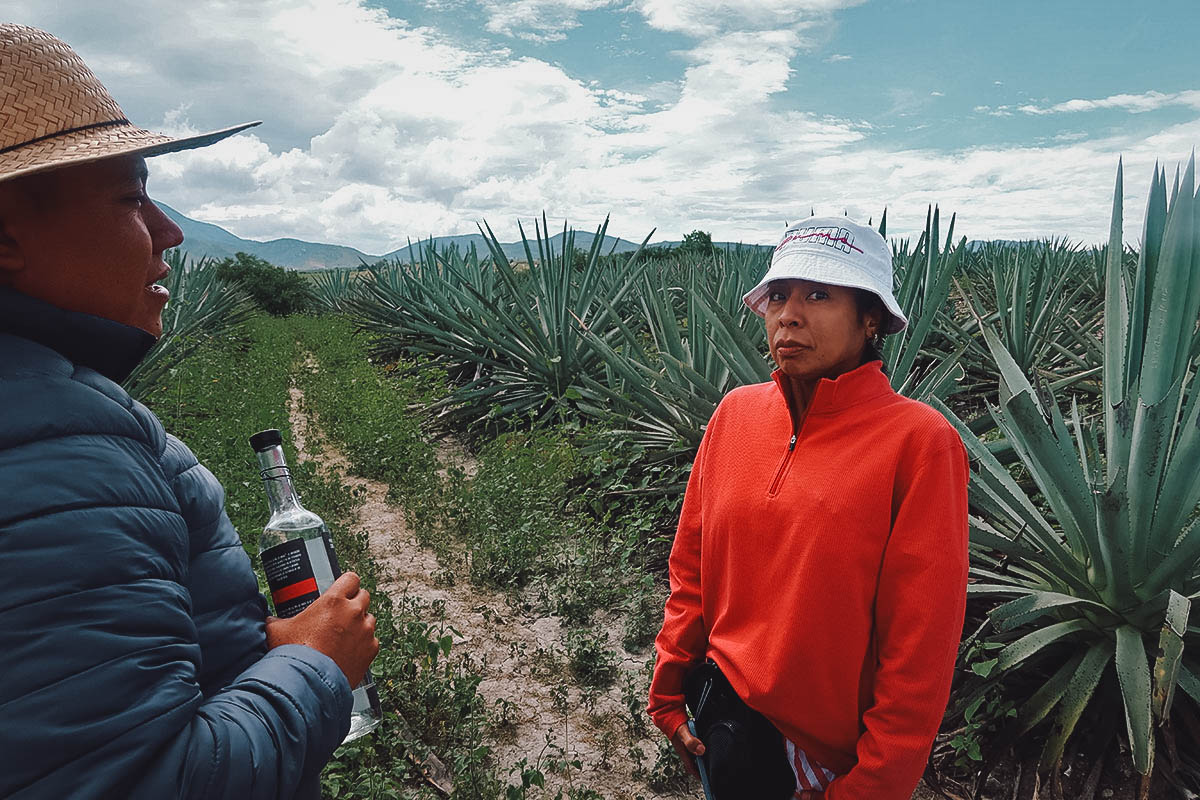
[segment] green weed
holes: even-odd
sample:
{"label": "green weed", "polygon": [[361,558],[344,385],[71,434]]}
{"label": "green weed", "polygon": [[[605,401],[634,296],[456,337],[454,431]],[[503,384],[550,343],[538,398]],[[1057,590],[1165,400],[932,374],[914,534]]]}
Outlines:
{"label": "green weed", "polygon": [[615,655],[609,646],[607,638],[602,631],[582,628],[573,628],[568,631],[567,640],[568,660],[572,673],[582,685],[592,687],[607,687],[614,682],[618,674],[618,663]]}

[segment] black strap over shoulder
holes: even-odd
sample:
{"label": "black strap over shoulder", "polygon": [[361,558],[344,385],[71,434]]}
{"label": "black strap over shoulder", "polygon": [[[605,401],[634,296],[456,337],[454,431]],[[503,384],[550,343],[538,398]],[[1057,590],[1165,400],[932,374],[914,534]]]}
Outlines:
{"label": "black strap over shoulder", "polygon": [[697,735],[705,745],[704,759],[715,800],[734,800],[738,798],[757,798],[772,800],[792,797],[796,784],[795,776],[788,761],[782,735],[763,715],[749,707],[736,693],[717,665],[710,660],[692,670],[685,681],[685,701],[695,720]]}

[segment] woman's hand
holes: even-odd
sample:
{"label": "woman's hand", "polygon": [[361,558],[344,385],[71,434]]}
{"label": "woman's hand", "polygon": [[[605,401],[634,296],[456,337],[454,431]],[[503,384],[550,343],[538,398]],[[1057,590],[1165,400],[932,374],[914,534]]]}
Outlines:
{"label": "woman's hand", "polygon": [[676,730],[671,741],[685,766],[692,775],[698,779],[699,775],[694,758],[703,755],[705,751],[705,747],[701,740],[691,733],[687,723],[683,723]]}
{"label": "woman's hand", "polygon": [[376,618],[368,612],[369,596],[366,590],[360,588],[358,576],[351,571],[340,576],[318,599],[296,616],[284,620],[268,616],[266,628],[267,644],[269,649],[286,644],[299,644],[308,646],[330,657],[344,673],[352,687],[357,686],[363,679],[369,665],[377,653],[380,645],[374,634]]}

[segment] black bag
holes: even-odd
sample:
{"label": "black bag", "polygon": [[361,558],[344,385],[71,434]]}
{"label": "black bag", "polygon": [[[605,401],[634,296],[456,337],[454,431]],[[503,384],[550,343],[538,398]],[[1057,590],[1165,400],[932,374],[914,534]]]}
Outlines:
{"label": "black bag", "polygon": [[697,735],[705,745],[704,760],[714,800],[782,800],[793,797],[797,780],[788,759],[782,735],[763,715],[747,706],[736,693],[716,664],[710,660],[692,670],[685,681],[685,701],[695,720]]}

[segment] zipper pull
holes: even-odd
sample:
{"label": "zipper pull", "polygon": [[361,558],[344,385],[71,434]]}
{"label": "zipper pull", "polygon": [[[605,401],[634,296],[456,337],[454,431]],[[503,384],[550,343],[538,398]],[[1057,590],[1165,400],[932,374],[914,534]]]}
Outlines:
{"label": "zipper pull", "polygon": [[797,435],[793,434],[789,442],[788,449],[789,452],[793,451],[797,440]]}

